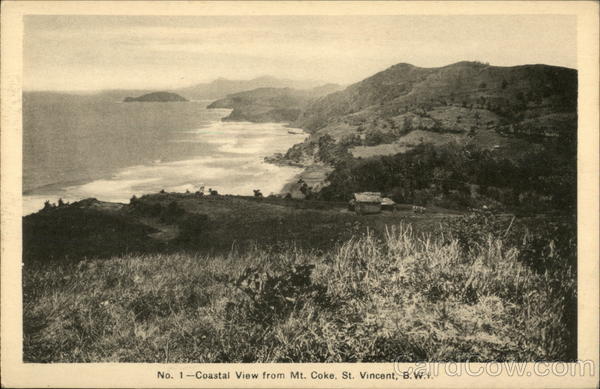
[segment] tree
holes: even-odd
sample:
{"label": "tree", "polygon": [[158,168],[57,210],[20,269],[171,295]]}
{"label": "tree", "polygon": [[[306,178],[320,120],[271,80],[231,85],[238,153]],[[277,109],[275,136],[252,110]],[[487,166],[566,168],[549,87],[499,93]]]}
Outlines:
{"label": "tree", "polygon": [[333,158],[332,148],[336,144],[334,139],[331,135],[327,134],[320,137],[318,141],[319,150],[318,153],[319,158],[324,162],[330,162]]}
{"label": "tree", "polygon": [[189,244],[201,245],[203,243],[202,234],[210,225],[210,221],[207,215],[203,214],[188,214],[181,218],[178,224],[180,233],[178,239]]}
{"label": "tree", "polygon": [[373,146],[381,144],[385,144],[392,143],[395,139],[393,134],[374,129],[368,132],[365,137],[365,145],[369,146]]}
{"label": "tree", "polygon": [[185,214],[185,210],[179,206],[179,204],[175,201],[171,201],[166,208],[161,209],[161,213],[160,220],[165,223],[170,224]]}
{"label": "tree", "polygon": [[308,199],[312,197],[313,195],[313,193],[312,188],[307,185],[306,182],[303,182],[300,188],[301,193]]}
{"label": "tree", "polygon": [[343,136],[340,142],[342,145],[347,147],[358,146],[362,144],[362,141],[359,135],[355,133]]}
{"label": "tree", "polygon": [[44,203],[44,205],[43,210],[45,211],[53,208],[53,207],[49,200],[46,200]]}

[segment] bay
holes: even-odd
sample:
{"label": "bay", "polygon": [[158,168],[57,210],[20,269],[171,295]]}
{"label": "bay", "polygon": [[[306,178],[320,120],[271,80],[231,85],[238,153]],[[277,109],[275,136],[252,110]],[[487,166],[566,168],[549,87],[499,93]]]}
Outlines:
{"label": "bay", "polygon": [[180,103],[122,103],[94,95],[72,95],[48,93],[25,93],[23,104],[23,214],[39,211],[46,199],[54,202],[59,198],[71,202],[92,196],[105,201],[127,202],[131,196],[161,191],[195,191],[202,187],[215,189],[224,194],[252,195],[252,189],[260,189],[265,195],[279,192],[283,186],[300,172],[298,168],[278,166],[264,163],[264,157],[277,152],[284,152],[294,144],[302,141],[306,135],[296,128],[291,135],[286,125],[279,123],[224,122],[220,120],[230,112],[222,109],[205,109],[210,101],[196,101]]}

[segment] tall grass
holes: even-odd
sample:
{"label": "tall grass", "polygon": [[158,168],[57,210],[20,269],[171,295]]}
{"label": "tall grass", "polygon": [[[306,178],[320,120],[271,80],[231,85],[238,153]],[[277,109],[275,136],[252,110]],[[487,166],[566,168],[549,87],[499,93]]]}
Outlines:
{"label": "tall grass", "polygon": [[491,235],[465,248],[450,234],[425,235],[414,233],[409,225],[390,226],[381,238],[366,230],[325,253],[316,254],[291,247],[283,252],[258,247],[244,252],[231,251],[230,255],[210,256],[184,253],[118,257],[106,260],[84,260],[75,266],[54,264],[24,270],[24,360],[31,362],[283,362],[428,361],[566,360],[576,358],[569,346],[576,334],[568,316],[575,297],[576,279],[574,272],[568,267],[540,272],[524,263],[519,248]]}

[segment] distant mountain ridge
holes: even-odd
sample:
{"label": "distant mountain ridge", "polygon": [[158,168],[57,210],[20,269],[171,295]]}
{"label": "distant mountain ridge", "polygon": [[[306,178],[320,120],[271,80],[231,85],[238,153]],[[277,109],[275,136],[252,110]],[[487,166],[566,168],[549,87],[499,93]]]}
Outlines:
{"label": "distant mountain ridge", "polygon": [[[214,100],[223,98],[230,94],[261,88],[279,88],[310,89],[325,85],[323,81],[282,79],[270,76],[264,76],[246,80],[231,80],[224,78],[219,78],[213,81],[205,83],[201,83],[190,86],[165,90],[170,93],[175,93],[180,95],[188,100]],[[107,89],[96,91],[38,91],[32,90],[23,92],[24,94],[33,95],[44,95],[49,97],[58,97],[62,95],[91,96],[95,96],[103,99],[107,101],[121,101],[130,96],[137,96],[152,93],[157,89]]]}
{"label": "distant mountain ridge", "polygon": [[263,76],[248,80],[232,80],[220,78],[208,83],[202,83],[187,87],[176,89],[175,91],[190,99],[195,100],[219,99],[231,94],[261,88],[281,88],[304,89],[311,89],[324,84],[325,82],[309,80],[301,80],[281,79],[270,76]]}

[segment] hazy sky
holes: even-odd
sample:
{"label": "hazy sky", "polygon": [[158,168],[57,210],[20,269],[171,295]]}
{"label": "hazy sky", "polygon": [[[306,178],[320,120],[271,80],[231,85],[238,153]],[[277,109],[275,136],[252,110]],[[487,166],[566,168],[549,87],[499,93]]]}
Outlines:
{"label": "hazy sky", "polygon": [[477,60],[500,66],[540,63],[576,68],[576,19],[572,16],[557,15],[515,16],[485,16],[183,16],[179,17],[159,16],[25,16],[24,55],[24,90],[89,90],[111,88],[174,88],[223,77],[233,79],[247,79],[263,75],[271,75],[284,78],[320,80],[328,82],[349,83],[356,82],[396,63],[405,62],[424,67],[442,66],[464,60]]}

